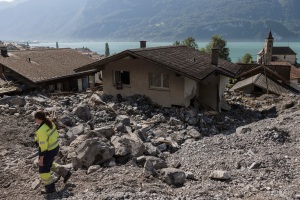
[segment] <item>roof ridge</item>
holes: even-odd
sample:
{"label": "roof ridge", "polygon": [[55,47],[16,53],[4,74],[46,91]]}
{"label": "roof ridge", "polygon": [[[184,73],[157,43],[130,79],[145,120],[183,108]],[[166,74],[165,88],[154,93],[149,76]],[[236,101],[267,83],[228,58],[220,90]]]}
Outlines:
{"label": "roof ridge", "polygon": [[72,50],[76,51],[74,49],[70,48],[50,48],[48,49],[36,49],[22,50],[9,50],[9,52],[25,52],[40,51],[54,51],[57,50],[55,51],[62,50]]}
{"label": "roof ridge", "polygon": [[132,49],[128,49],[128,51],[138,52],[139,51],[147,51],[159,49],[163,49],[174,48],[181,47],[185,47],[189,48],[188,46],[184,45],[167,45],[169,46],[164,46],[152,47],[140,48]]}

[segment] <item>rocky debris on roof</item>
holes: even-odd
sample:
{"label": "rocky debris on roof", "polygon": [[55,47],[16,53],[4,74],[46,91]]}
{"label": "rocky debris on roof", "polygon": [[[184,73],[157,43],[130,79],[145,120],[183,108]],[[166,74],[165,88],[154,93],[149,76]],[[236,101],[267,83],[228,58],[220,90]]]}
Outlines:
{"label": "rocky debris on roof", "polygon": [[[33,125],[33,112],[42,108],[49,113],[50,117],[56,116],[59,129],[60,146],[59,163],[71,165],[74,175],[71,179],[72,184],[65,187],[71,199],[80,199],[105,196],[109,199],[125,198],[140,199],[146,198],[159,199],[174,199],[178,198],[197,199],[217,199],[220,195],[225,198],[245,198],[260,199],[293,198],[298,189],[293,186],[299,181],[298,152],[297,148],[299,140],[297,126],[300,121],[299,115],[300,99],[297,95],[276,96],[272,95],[265,95],[258,97],[246,94],[228,92],[224,95],[231,107],[229,111],[218,113],[203,109],[190,108],[164,108],[152,103],[148,97],[137,95],[129,97],[115,97],[98,94],[81,93],[64,96],[48,96],[36,93],[0,98],[0,141],[0,157],[4,164],[0,166],[0,173],[4,175],[0,181],[0,191],[6,199],[30,198],[38,199],[37,190],[21,193],[26,188],[36,188],[41,187],[35,182],[38,174],[38,168],[32,164],[35,157],[29,156],[36,151],[33,140],[34,133],[37,127]],[[64,192],[59,190],[52,198],[62,198]],[[210,173],[221,169],[223,173],[213,173],[209,179]],[[58,181],[57,185],[59,189],[63,189],[63,184]],[[85,107],[80,112],[75,110],[81,106]],[[216,179],[225,179],[229,181],[216,181]],[[80,185],[76,190],[72,187]],[[224,172],[230,172],[230,176]]]}

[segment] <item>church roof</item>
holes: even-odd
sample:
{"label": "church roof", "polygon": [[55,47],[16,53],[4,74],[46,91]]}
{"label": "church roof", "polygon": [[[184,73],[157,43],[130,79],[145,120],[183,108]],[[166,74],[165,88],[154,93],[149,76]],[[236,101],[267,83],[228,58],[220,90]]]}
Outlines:
{"label": "church roof", "polygon": [[273,47],[272,52],[273,55],[296,55],[296,53],[289,47]]}
{"label": "church roof", "polygon": [[272,35],[272,33],[273,32],[269,31],[267,39],[274,39]]}

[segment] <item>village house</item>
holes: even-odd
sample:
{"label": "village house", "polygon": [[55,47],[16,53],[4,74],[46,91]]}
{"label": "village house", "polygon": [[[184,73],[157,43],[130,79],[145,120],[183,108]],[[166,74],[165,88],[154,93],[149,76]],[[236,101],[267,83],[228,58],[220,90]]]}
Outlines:
{"label": "village house", "polygon": [[233,91],[237,90],[242,91],[246,93],[265,93],[269,92],[278,95],[285,93],[299,93],[300,88],[299,87],[300,74],[297,65],[296,53],[289,47],[274,47],[273,44],[274,39],[271,30],[265,40],[264,48],[257,54],[257,63],[247,64],[237,64],[240,66],[240,70],[237,76],[238,82],[230,89]]}
{"label": "village house", "polygon": [[284,63],[286,64],[273,62],[263,65],[255,63],[251,64],[237,64],[241,67],[236,77],[239,81],[230,89],[233,91],[237,90],[242,91],[249,94],[255,93],[260,94],[269,92],[270,93],[278,95],[281,95],[285,93],[298,93],[298,89],[293,87],[290,81],[291,67],[288,63]]}
{"label": "village house", "polygon": [[103,74],[103,93],[111,95],[121,94],[123,96],[128,96],[136,94],[140,94],[148,96],[155,102],[165,107],[178,106],[189,106],[192,100],[198,101],[217,111],[221,111],[223,101],[222,96],[225,88],[228,81],[229,77],[234,77],[238,69],[237,65],[227,61],[218,58],[218,49],[213,49],[212,55],[207,54],[186,46],[171,46],[146,48],[146,42],[141,40],[141,48],[127,50],[96,62],[92,64],[75,70],[77,72],[95,69],[98,71],[102,70]]}
{"label": "village house", "polygon": [[294,64],[298,64],[297,63],[296,53],[289,47],[273,47],[274,39],[270,30],[267,37],[267,38],[266,37],[264,47],[257,55],[257,63],[267,63],[277,61],[284,61],[294,65]]}
{"label": "village house", "polygon": [[14,51],[7,51],[7,47],[2,45],[0,48],[1,52],[0,59],[0,79],[18,84],[21,88],[23,90],[35,88],[42,88],[50,92],[57,91],[81,91],[94,86],[95,78],[95,70],[91,70],[75,74],[74,69],[88,65],[96,61],[88,57],[83,55],[71,49],[56,49],[36,50]]}

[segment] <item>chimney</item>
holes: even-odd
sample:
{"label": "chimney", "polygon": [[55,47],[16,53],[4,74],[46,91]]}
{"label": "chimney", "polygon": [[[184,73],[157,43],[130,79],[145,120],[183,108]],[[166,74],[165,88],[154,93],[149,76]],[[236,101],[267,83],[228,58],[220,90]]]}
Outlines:
{"label": "chimney", "polygon": [[140,41],[140,48],[146,48],[146,42],[148,41]]}
{"label": "chimney", "polygon": [[8,57],[7,47],[5,46],[0,46],[1,54],[3,57]]}
{"label": "chimney", "polygon": [[212,64],[216,66],[218,66],[219,51],[219,47],[214,45],[212,49],[211,61],[211,65]]}

